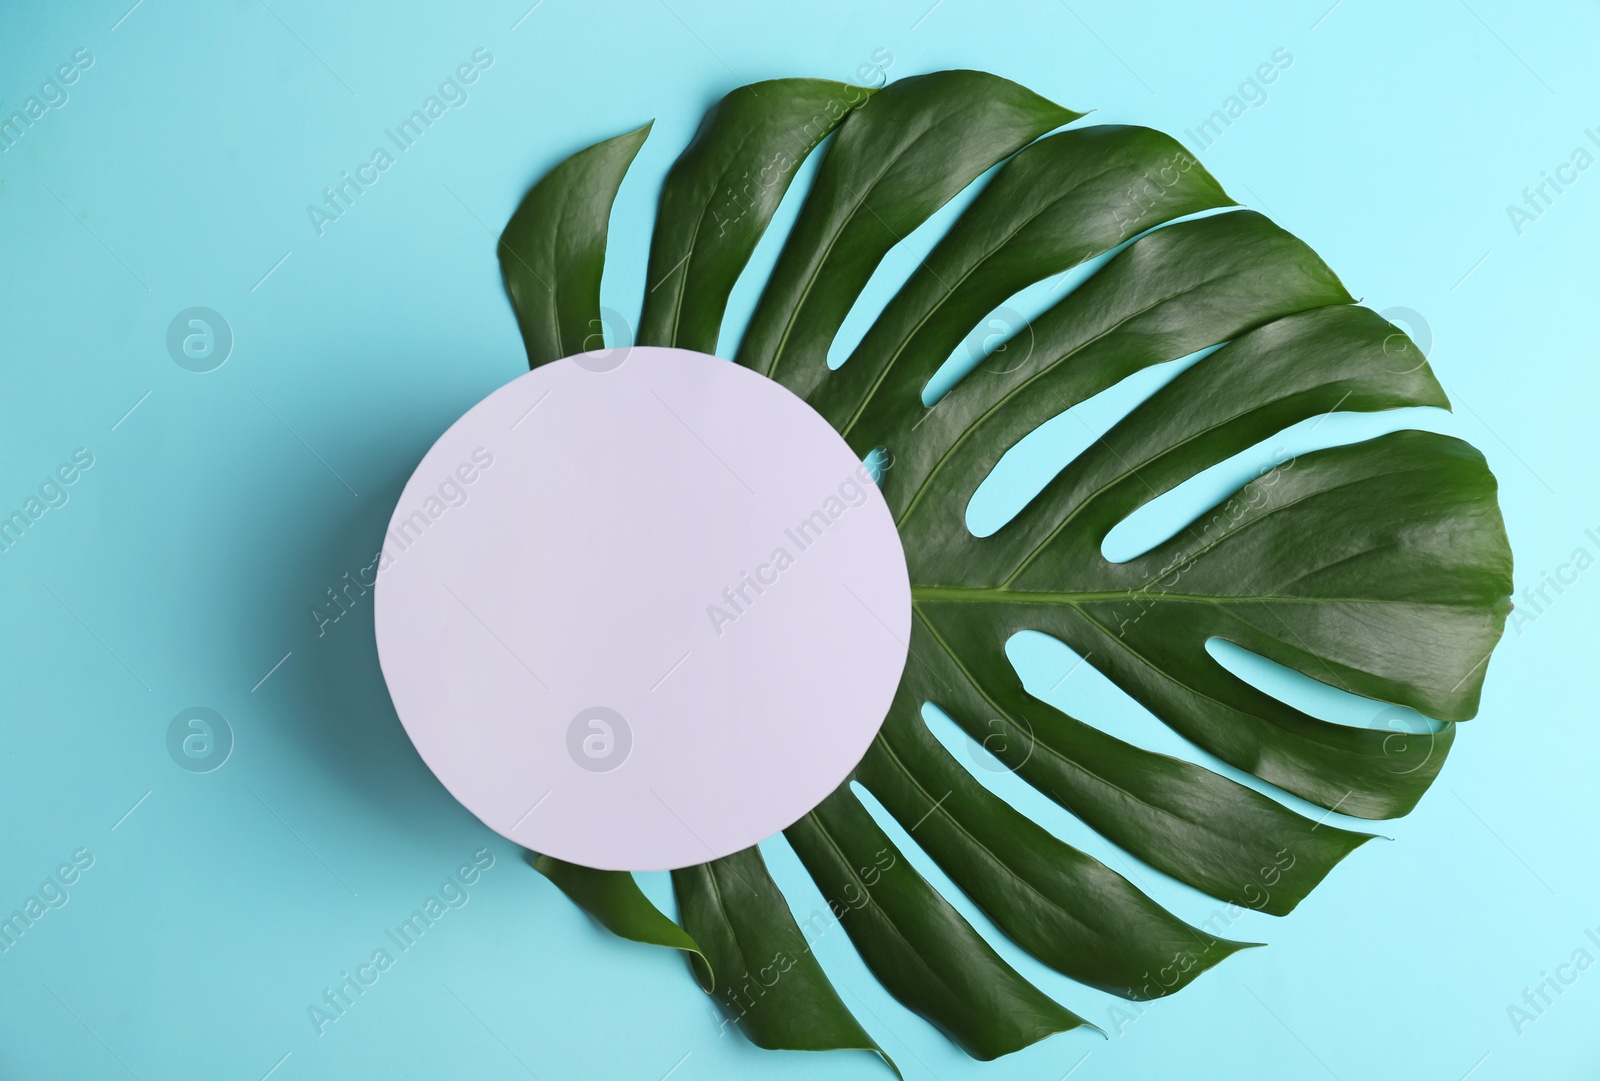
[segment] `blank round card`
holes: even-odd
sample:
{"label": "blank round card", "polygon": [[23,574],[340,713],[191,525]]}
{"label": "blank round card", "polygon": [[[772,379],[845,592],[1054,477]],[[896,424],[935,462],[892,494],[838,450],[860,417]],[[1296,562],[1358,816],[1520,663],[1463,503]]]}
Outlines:
{"label": "blank round card", "polygon": [[584,354],[539,367],[490,394],[443,434],[405,485],[385,538],[374,600],[379,658],[397,713],[424,760],[454,796],[499,834],[538,852],[601,870],[658,870],[696,864],[743,849],[792,824],[838,786],[862,757],[886,714],[906,662],[911,596],[903,551],[890,512],[860,460],[826,421],[781,385],[730,362],[686,350],[641,347]]}

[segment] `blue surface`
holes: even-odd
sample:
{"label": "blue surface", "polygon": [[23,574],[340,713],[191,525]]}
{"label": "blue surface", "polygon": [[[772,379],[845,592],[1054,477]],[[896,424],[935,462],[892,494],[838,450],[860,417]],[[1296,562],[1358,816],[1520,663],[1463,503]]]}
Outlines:
{"label": "blue surface", "polygon": [[[1001,941],[1003,955],[1110,1035],[1068,1033],[994,1064],[973,1064],[879,989],[839,934],[816,946],[849,1003],[911,1078],[1593,1078],[1600,973],[1564,967],[1580,949],[1600,958],[1600,866],[1589,840],[1600,740],[1593,725],[1600,573],[1562,566],[1600,555],[1594,464],[1594,237],[1600,234],[1600,170],[1556,172],[1599,124],[1593,4],[1457,3],[1119,6],[1108,3],[817,2],[766,15],[731,0],[616,3],[316,5],[296,0],[5,6],[0,51],[0,115],[38,100],[35,122],[1,154],[0,511],[39,495],[42,514],[0,558],[4,612],[0,915],[38,896],[42,915],[0,958],[0,1076],[23,1078],[639,1077],[888,1077],[870,1055],[764,1054],[720,1027],[677,956],[609,938],[446,794],[415,756],[389,705],[375,657],[368,599],[318,629],[327,591],[368,565],[402,481],[438,432],[524,365],[491,242],[527,184],[571,150],[658,118],[617,204],[604,295],[623,322],[636,317],[656,185],[709,102],[741,81],[799,73],[846,79],[965,66],[992,69],[1106,122],[1148,123],[1184,138],[1234,195],[1306,238],[1365,300],[1426,339],[1458,412],[1406,418],[1474,441],[1499,475],[1521,591],[1532,590],[1490,667],[1481,716],[1464,728],[1437,787],[1285,920],[1250,914],[1229,933],[1272,943],[1234,958],[1173,1000],[1132,1007],[1054,976]],[[1152,747],[1192,753],[1110,688],[1057,644],[1023,636],[1011,648],[1031,687],[1112,730]],[[319,231],[306,211],[479,50],[474,82],[349,208]],[[973,510],[997,514],[1170,369],[1055,421]],[[978,774],[1198,924],[1217,906],[1116,854],[1007,774]],[[1204,477],[1116,540],[1135,551],[1225,491],[1274,447]],[[843,337],[858,335],[933,234],[926,228],[888,259]],[[307,1011],[359,970],[378,979],[320,1034]],[[780,841],[768,855],[801,916],[823,902]],[[220,312],[227,329],[178,325],[196,357],[176,364],[166,342],[175,315],[197,306]],[[435,895],[445,915],[405,952],[386,933]],[[1287,679],[1280,693],[1362,724],[1372,711]],[[1256,100],[1209,146],[1192,133],[1235,92]],[[1371,420],[1341,417],[1295,436],[1303,447],[1373,431]],[[770,236],[734,298],[738,325],[776,251]],[[1573,179],[1534,216],[1509,213],[1548,174]],[[1293,59],[1266,88],[1238,89],[1278,49]],[[390,968],[357,969],[387,945]]]}

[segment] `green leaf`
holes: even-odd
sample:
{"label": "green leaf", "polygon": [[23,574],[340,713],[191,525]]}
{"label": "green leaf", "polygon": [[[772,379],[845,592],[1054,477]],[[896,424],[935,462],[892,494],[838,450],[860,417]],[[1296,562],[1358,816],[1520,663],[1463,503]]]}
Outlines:
{"label": "green leaf", "polygon": [[703,123],[668,175],[662,191],[657,226],[652,241],[644,302],[637,339],[640,344],[678,347],[714,354],[729,295],[801,164],[850,111],[866,101],[874,90],[837,82],[813,79],[785,79],[753,84],[730,93],[708,112]]}
{"label": "green leaf", "polygon": [[[860,782],[1003,934],[1060,973],[1115,994],[1142,999],[1174,992],[1245,944],[1221,937],[1241,907],[1284,916],[1370,835],[1297,813],[1274,797],[1287,792],[1346,815],[1383,819],[1408,813],[1435,779],[1463,721],[1477,713],[1487,665],[1510,609],[1511,559],[1493,477],[1480,454],[1457,439],[1411,430],[1283,459],[1137,558],[1115,563],[1102,553],[1109,532],[1141,507],[1294,425],[1336,412],[1449,406],[1443,391],[1405,334],[1361,306],[1306,244],[1254,212],[1234,209],[1219,184],[1172,139],[1142,127],[1088,127],[1039,138],[1080,116],[994,75],[958,70],[905,79],[872,94],[817,80],[778,80],[733,92],[714,108],[666,181],[652,246],[640,341],[713,351],[731,291],[803,158],[835,131],[736,355],[805,398],[863,455],[885,450],[882,491],[900,530],[913,586],[910,654],[885,727],[857,771]],[[900,853],[846,784],[784,832],[867,966],[889,991],[975,1057],[991,1058],[1085,1023],[1024,980]],[[648,904],[631,879],[549,863],[540,869],[619,934],[688,949],[697,975],[763,1047],[878,1049],[832,988],[755,849],[673,874],[687,935]],[[576,154],[532,189],[501,239],[500,259],[533,365],[596,346],[606,217],[644,128]],[[1061,470],[1006,524],[979,538],[965,524],[971,498],[1004,455],[1040,426],[1142,369],[1197,357]],[[1052,634],[1192,745],[1263,783],[1266,793],[1199,764],[1137,747],[1050,706],[1025,690],[1004,647],[1022,629]],[[1130,856],[1231,906],[1192,927],[1110,868],[1057,838],[973,778],[922,724],[923,704],[934,703],[1013,772]],[[1412,707],[1442,724],[1421,736],[1327,723],[1235,677],[1206,651],[1215,638],[1371,701]],[[981,365],[927,408],[923,389],[969,333],[1016,292],[1127,245],[1003,344],[1002,364]],[[1000,166],[879,315],[838,372],[826,367],[834,337],[887,252],[980,176]]]}
{"label": "green leaf", "polygon": [[[943,748],[922,723],[916,695],[903,686],[883,730],[858,770],[858,777],[947,874],[1014,941],[1058,972],[1108,992],[1132,999],[1150,999],[1175,992],[1221,960],[1249,944],[1226,940],[1180,921],[1103,863],[1060,841],[984,788]],[[1006,734],[993,725],[985,740]]]}
{"label": "green leaf", "polygon": [[530,855],[530,864],[553,883],[568,897],[614,934],[633,941],[683,950],[699,960],[703,956],[699,946],[692,937],[655,907],[639,888],[631,873],[591,869],[544,855]]}
{"label": "green leaf", "polygon": [[804,398],[827,375],[826,350],[855,300],[886,252],[982,173],[1035,138],[1080,116],[1010,81],[979,71],[949,71],[904,79],[885,88],[845,120],[827,154],[749,324],[736,358],[738,362],[773,377]]}
{"label": "green leaf", "polygon": [[673,872],[673,882],[684,924],[704,947],[702,956],[694,959],[696,978],[759,1047],[787,1050],[865,1050],[875,1052],[899,1075],[898,1067],[859,1025],[828,980],[756,847],[723,858]]}
{"label": "green leaf", "polygon": [[1170,226],[1141,237],[1029,326],[1025,361],[1008,361],[1003,371],[976,369],[927,411],[921,407],[921,390],[937,363],[921,373],[901,364],[876,389],[846,437],[861,454],[887,446],[895,462],[884,483],[884,494],[901,525],[909,559],[923,559],[922,541],[932,532],[942,545],[966,531],[963,515],[969,497],[1005,451],[1043,423],[1136,372],[1228,340],[1273,319],[1307,309],[1349,303],[1351,297],[1324,263],[1302,242],[1253,211],[1237,211]]}
{"label": "green leaf", "polygon": [[[1006,628],[979,621],[969,626],[958,607],[940,624],[938,606],[914,604],[913,659],[903,683],[903,694],[935,702],[965,730],[1018,775],[1114,843],[1147,864],[1227,903],[1277,915],[1288,914],[1342,858],[1371,837],[1307,819],[1260,793],[1203,767],[1133,746],[1078,721],[1027,695],[1005,655]],[[1107,918],[1133,919],[1140,915],[1126,904]]]}
{"label": "green leaf", "polygon": [[1055,634],[1187,738],[1229,763],[1323,806],[1364,817],[1392,817],[1409,811],[1441,768],[1451,737],[1396,741],[1393,733],[1322,722],[1279,702],[1227,672],[1204,649],[1209,637],[1223,638],[1339,688],[1411,706],[1446,721],[1475,712],[1483,665],[1509,611],[1510,563],[1491,477],[1478,453],[1449,438],[1415,431],[1298,457],[1259,477],[1164,545],[1128,563],[1112,564],[1099,553],[1105,534],[1132,510],[1212,464],[1296,422],[1339,409],[1365,410],[1445,403],[1429,370],[1393,373],[1384,344],[1394,328],[1364,308],[1341,306],[1286,317],[1244,336],[1182,374],[1124,418],[994,536],[980,539],[954,529],[955,506],[925,503],[904,522],[916,609],[961,653],[979,636],[1004,638],[1024,627]]}
{"label": "green leaf", "polygon": [[531,368],[577,353],[605,347],[599,297],[611,208],[622,179],[651,128],[649,123],[631,132],[600,142],[564,160],[528,191],[499,238],[498,255],[504,281],[519,324]]}
{"label": "green leaf", "polygon": [[[903,385],[924,384],[978,321],[1019,290],[1110,250],[1149,228],[1181,216],[1232,204],[1219,185],[1176,140],[1145,127],[1099,126],[1066,131],[1038,141],[1015,155],[983,189],[881,313],[844,365],[818,386],[810,402],[842,432],[849,433],[868,398],[895,365],[904,365]],[[1031,344],[1031,332],[1013,349]]]}
{"label": "green leaf", "polygon": [[972,1057],[987,1060],[1016,1051],[1051,1035],[1089,1024],[1052,1000],[1016,972],[911,866],[845,785],[784,832],[869,968],[897,1000],[935,1025]]}

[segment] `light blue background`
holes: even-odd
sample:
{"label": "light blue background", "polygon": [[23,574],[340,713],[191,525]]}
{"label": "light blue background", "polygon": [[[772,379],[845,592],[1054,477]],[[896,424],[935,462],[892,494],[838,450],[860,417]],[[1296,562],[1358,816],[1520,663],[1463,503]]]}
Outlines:
{"label": "light blue background", "polygon": [[[0,1076],[23,1078],[597,1077],[889,1077],[870,1055],[765,1054],[720,1027],[678,956],[607,936],[442,790],[413,752],[384,693],[366,605],[319,634],[309,611],[343,575],[369,563],[402,482],[430,442],[467,407],[525,368],[491,241],[530,181],[573,149],[658,118],[615,209],[605,303],[634,318],[658,181],[710,102],[742,81],[800,73],[844,79],[888,54],[891,77],[962,65],[996,71],[1105,122],[1147,123],[1184,138],[1278,47],[1294,56],[1269,93],[1200,156],[1231,192],[1308,240],[1372,308],[1419,311],[1456,414],[1420,420],[1481,446],[1499,478],[1522,590],[1600,539],[1593,470],[1600,171],[1587,172],[1519,235],[1505,210],[1600,127],[1593,4],[1307,2],[1249,5],[824,0],[773,12],[729,0],[474,5],[142,0],[0,10],[0,113],[10,113],[80,46],[95,63],[0,162],[0,510],[11,513],[79,446],[95,463],[0,561],[4,606],[0,914],[20,905],[76,849],[95,857],[69,894],[0,959]],[[879,989],[838,932],[816,946],[851,1007],[911,1078],[1242,1078],[1594,1078],[1600,971],[1587,972],[1519,1036],[1506,1011],[1600,927],[1600,860],[1590,837],[1600,741],[1593,724],[1600,572],[1590,572],[1507,638],[1491,663],[1482,707],[1422,807],[1351,858],[1290,918],[1249,917],[1234,935],[1270,941],[1119,1025],[1110,998],[1052,974],[1001,941],[1007,958],[1110,1035],[1072,1032],[990,1065],[974,1064]],[[451,913],[320,1037],[306,1010],[480,847],[496,861]],[[495,61],[454,109],[320,237],[305,212],[479,46]],[[979,775],[1197,923],[1217,905],[1127,862],[1010,776]],[[1083,667],[1051,694],[1054,701],[1145,745],[1179,752],[1178,741]],[[221,311],[237,339],[227,364],[205,376],[180,369],[164,347],[169,320],[196,304]],[[221,769],[183,772],[165,750],[168,721],[196,704],[226,715],[237,742]],[[1056,424],[1034,444],[1033,470],[1053,468],[1172,366]],[[844,336],[856,336],[935,233],[925,228],[888,261]],[[1073,665],[1063,649],[1019,639],[1013,650],[1031,686],[1048,692]],[[781,841],[768,855],[801,916],[823,903]],[[1190,489],[1194,511],[1250,469],[1242,460]],[[737,324],[776,248],[767,242],[734,299]],[[1377,429],[1336,417],[1297,447]],[[1367,719],[1329,693],[1317,708]]]}

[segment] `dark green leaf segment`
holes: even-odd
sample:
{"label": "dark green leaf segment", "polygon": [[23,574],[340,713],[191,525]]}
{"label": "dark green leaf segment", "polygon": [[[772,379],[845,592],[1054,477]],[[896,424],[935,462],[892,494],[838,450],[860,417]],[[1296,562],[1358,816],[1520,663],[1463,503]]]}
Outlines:
{"label": "dark green leaf segment", "polygon": [[[857,1021],[828,980],[811,949],[813,941],[800,928],[758,850],[753,847],[725,858],[672,872],[683,925],[704,945],[704,963],[695,964],[695,973],[705,991],[718,1000],[728,1018],[737,1022],[757,1046],[786,1050],[867,1050],[879,1054],[898,1075],[898,1068]],[[827,932],[827,926],[808,922],[815,937]]]}
{"label": "dark green leaf segment", "polygon": [[[910,658],[882,730],[852,779],[897,824],[898,842],[848,782],[784,834],[828,905],[800,924],[756,849],[672,873],[680,924],[655,909],[630,877],[537,858],[537,869],[615,934],[685,951],[702,986],[760,1047],[882,1051],[826,976],[812,948],[820,936],[842,932],[886,991],[977,1059],[995,1058],[1088,1022],[1053,1001],[1006,961],[913,863],[925,859],[1018,948],[1060,974],[1130,1000],[1171,995],[1247,944],[1220,934],[1245,909],[1286,916],[1370,834],[1341,827],[1331,814],[1378,820],[1407,814],[1437,777],[1460,723],[1476,715],[1489,659],[1509,613],[1512,564],[1493,477],[1479,452],[1450,437],[1410,429],[1278,461],[1151,550],[1122,562],[1102,554],[1110,530],[1140,508],[1290,427],[1335,413],[1450,406],[1425,359],[1404,333],[1360,305],[1310,247],[1261,215],[1238,207],[1185,147],[1160,132],[1129,126],[1064,127],[1082,116],[987,72],[945,71],[904,79],[877,91],[816,79],[780,79],[738,89],[714,106],[662,185],[637,341],[715,352],[730,295],[804,161],[822,156],[734,358],[804,397],[861,454],[884,452],[883,493],[901,532],[913,584]],[[649,125],[574,154],[530,189],[500,238],[499,260],[532,366],[605,345],[598,299],[611,206]],[[1002,457],[1037,427],[1144,369],[1200,355],[1060,471],[1008,523],[981,538],[966,527],[967,504]],[[1028,694],[1004,653],[1006,640],[1025,629],[1052,634],[1192,745],[1261,784],[1127,743]],[[936,707],[1010,770],[1140,864],[1214,897],[1228,918],[1188,924],[1113,869],[1034,823],[948,751],[923,720]],[[1206,651],[1221,639],[1356,696],[1417,710],[1441,724],[1423,735],[1331,723],[1296,709],[1231,674]],[[886,253],[984,174],[991,174],[835,371],[827,363],[836,335]],[[1045,309],[930,407],[922,392],[971,331],[1014,294],[1100,257],[1104,265]],[[1329,812],[1309,818],[1268,793],[1290,793]]]}
{"label": "dark green leaf segment", "polygon": [[587,148],[563,161],[529,190],[501,234],[497,252],[506,289],[512,301],[531,367],[604,346],[599,300],[610,212],[621,182],[651,127],[647,125]]}
{"label": "dark green leaf segment", "polygon": [[535,855],[530,860],[533,866],[613,934],[638,942],[685,950],[697,965],[704,965],[703,952],[692,936],[655,907],[644,894],[631,874],[588,868],[544,855]]}

